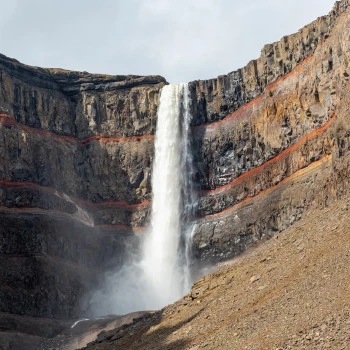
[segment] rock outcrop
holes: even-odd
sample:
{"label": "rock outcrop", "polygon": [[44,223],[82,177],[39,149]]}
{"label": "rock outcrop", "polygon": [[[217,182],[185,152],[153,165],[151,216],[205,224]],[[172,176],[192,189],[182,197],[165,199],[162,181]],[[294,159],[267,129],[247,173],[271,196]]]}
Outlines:
{"label": "rock outcrop", "polygon": [[[82,316],[88,309],[86,294],[98,285],[103,272],[121,263],[148,223],[151,197],[151,170],[159,91],[168,82],[160,76],[112,76],[30,67],[0,54],[0,282],[0,310],[10,318],[19,315],[67,320]],[[252,61],[244,68],[212,80],[189,83],[192,102],[192,146],[198,203],[193,243],[194,255],[200,263],[215,262],[234,257],[256,243],[284,230],[301,218],[312,208],[322,208],[341,198],[349,191],[350,147],[349,107],[350,47],[350,10],[348,0],[343,0],[336,3],[330,14],[318,19],[298,32],[264,48],[259,59]],[[50,336],[62,329],[56,324]],[[18,327],[17,332],[26,332],[26,327]]]}
{"label": "rock outcrop", "polygon": [[38,317],[77,318],[88,308],[81,297],[97,286],[104,271],[122,261],[126,251],[125,244],[131,244],[135,239],[135,232],[144,226],[148,214],[150,195],[150,170],[153,154],[153,138],[156,116],[159,90],[166,82],[163,77],[111,76],[29,67],[4,56],[0,56],[0,210],[0,258],[2,262],[0,270],[1,292],[0,311]]}
{"label": "rock outcrop", "polygon": [[[346,176],[339,177],[339,167],[345,166],[341,173],[349,171],[343,157],[349,146],[349,134],[347,118],[350,67],[349,62],[349,44],[350,22],[348,1],[337,2],[330,15],[320,18],[297,33],[263,49],[261,57],[243,69],[215,80],[191,83],[195,101],[194,110],[201,111],[206,106],[205,113],[198,112],[199,118],[214,122],[193,126],[194,158],[197,170],[196,179],[200,185],[197,222],[194,245],[199,259],[219,260],[234,256],[259,240],[268,238],[287,227],[300,218],[304,211],[311,205],[324,205],[332,198],[337,198],[348,185]],[[281,65],[279,59],[283,62],[283,70],[277,70]],[[247,69],[251,66],[257,66],[257,70]],[[223,111],[231,112],[223,118]]]}

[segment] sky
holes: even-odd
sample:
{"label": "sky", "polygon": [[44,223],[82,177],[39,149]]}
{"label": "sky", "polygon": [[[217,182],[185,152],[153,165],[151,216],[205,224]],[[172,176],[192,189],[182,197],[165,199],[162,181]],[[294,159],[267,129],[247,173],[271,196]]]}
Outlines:
{"label": "sky", "polygon": [[25,64],[44,67],[56,67],[93,73],[146,75],[157,74],[164,76],[171,83],[187,82],[192,80],[213,78],[244,66],[252,59],[258,58],[263,45],[279,40],[284,36],[295,32],[318,17],[327,14],[336,0],[128,0],[0,0],[0,53],[15,58]]}

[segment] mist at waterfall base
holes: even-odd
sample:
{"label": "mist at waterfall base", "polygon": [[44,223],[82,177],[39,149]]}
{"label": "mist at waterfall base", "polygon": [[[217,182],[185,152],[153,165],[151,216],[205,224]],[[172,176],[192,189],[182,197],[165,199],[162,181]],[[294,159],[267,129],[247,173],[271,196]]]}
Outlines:
{"label": "mist at waterfall base", "polygon": [[104,289],[95,293],[92,302],[93,313],[97,316],[109,314],[126,314],[134,311],[159,309],[175,301],[189,291],[192,282],[191,275],[191,244],[193,228],[190,220],[193,213],[195,200],[192,185],[192,161],[190,149],[190,123],[191,119],[188,84],[166,85],[161,91],[155,141],[155,152],[152,177],[152,204],[151,223],[147,231],[138,235],[139,243],[138,247],[126,247],[128,254],[128,258],[118,271],[107,273]]}

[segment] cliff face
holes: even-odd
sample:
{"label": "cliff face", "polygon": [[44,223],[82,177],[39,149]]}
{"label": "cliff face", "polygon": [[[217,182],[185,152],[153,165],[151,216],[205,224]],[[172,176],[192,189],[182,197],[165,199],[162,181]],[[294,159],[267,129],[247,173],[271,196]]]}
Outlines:
{"label": "cliff face", "polygon": [[[150,183],[154,136],[159,92],[166,82],[163,77],[112,76],[30,67],[0,55],[0,247],[1,312],[42,317],[76,318],[88,307],[80,300],[84,294],[95,287],[102,272],[122,261],[128,248],[147,224],[150,209],[151,191]],[[197,260],[215,261],[235,256],[260,240],[266,239],[290,226],[311,207],[324,207],[348,191],[350,129],[348,120],[350,61],[350,17],[348,0],[336,2],[332,12],[279,42],[265,46],[259,59],[251,62],[244,68],[212,80],[190,82],[193,115],[192,140],[196,183],[198,187],[198,206],[193,247]]]}
{"label": "cliff face", "polygon": [[0,56],[0,235],[1,239],[0,258],[2,262],[0,270],[1,292],[0,311],[44,317],[78,317],[87,306],[80,303],[81,296],[98,284],[99,277],[107,268],[123,259],[126,241],[133,240],[134,232],[140,226],[144,226],[148,211],[150,195],[150,170],[153,154],[153,137],[159,90],[166,83],[162,77],[114,76],[95,75],[59,70],[28,67],[4,56]]}
{"label": "cliff face", "polygon": [[192,82],[191,89],[194,103],[193,109],[196,114],[195,124],[202,120],[209,120],[214,122],[193,126],[195,163],[197,171],[196,179],[200,184],[198,214],[194,245],[198,258],[215,260],[234,256],[259,240],[268,238],[291,225],[312,205],[321,206],[342,195],[348,185],[346,174],[349,169],[344,157],[349,147],[349,131],[347,125],[349,62],[349,33],[350,27],[348,1],[336,2],[330,15],[320,18],[297,33],[274,44],[265,46],[259,59],[251,62],[245,68],[214,80]]}

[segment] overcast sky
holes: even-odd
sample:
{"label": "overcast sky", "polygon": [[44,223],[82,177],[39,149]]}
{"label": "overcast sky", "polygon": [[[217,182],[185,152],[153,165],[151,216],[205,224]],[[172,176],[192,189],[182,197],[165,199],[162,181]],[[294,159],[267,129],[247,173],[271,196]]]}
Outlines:
{"label": "overcast sky", "polygon": [[0,52],[27,64],[45,67],[55,67],[99,73],[118,74],[161,74],[171,83],[185,82],[197,79],[212,78],[244,66],[250,60],[258,57],[264,44],[271,43],[278,40],[283,36],[293,33],[319,16],[327,14],[332,8],[335,0],[98,0],[0,0]]}

